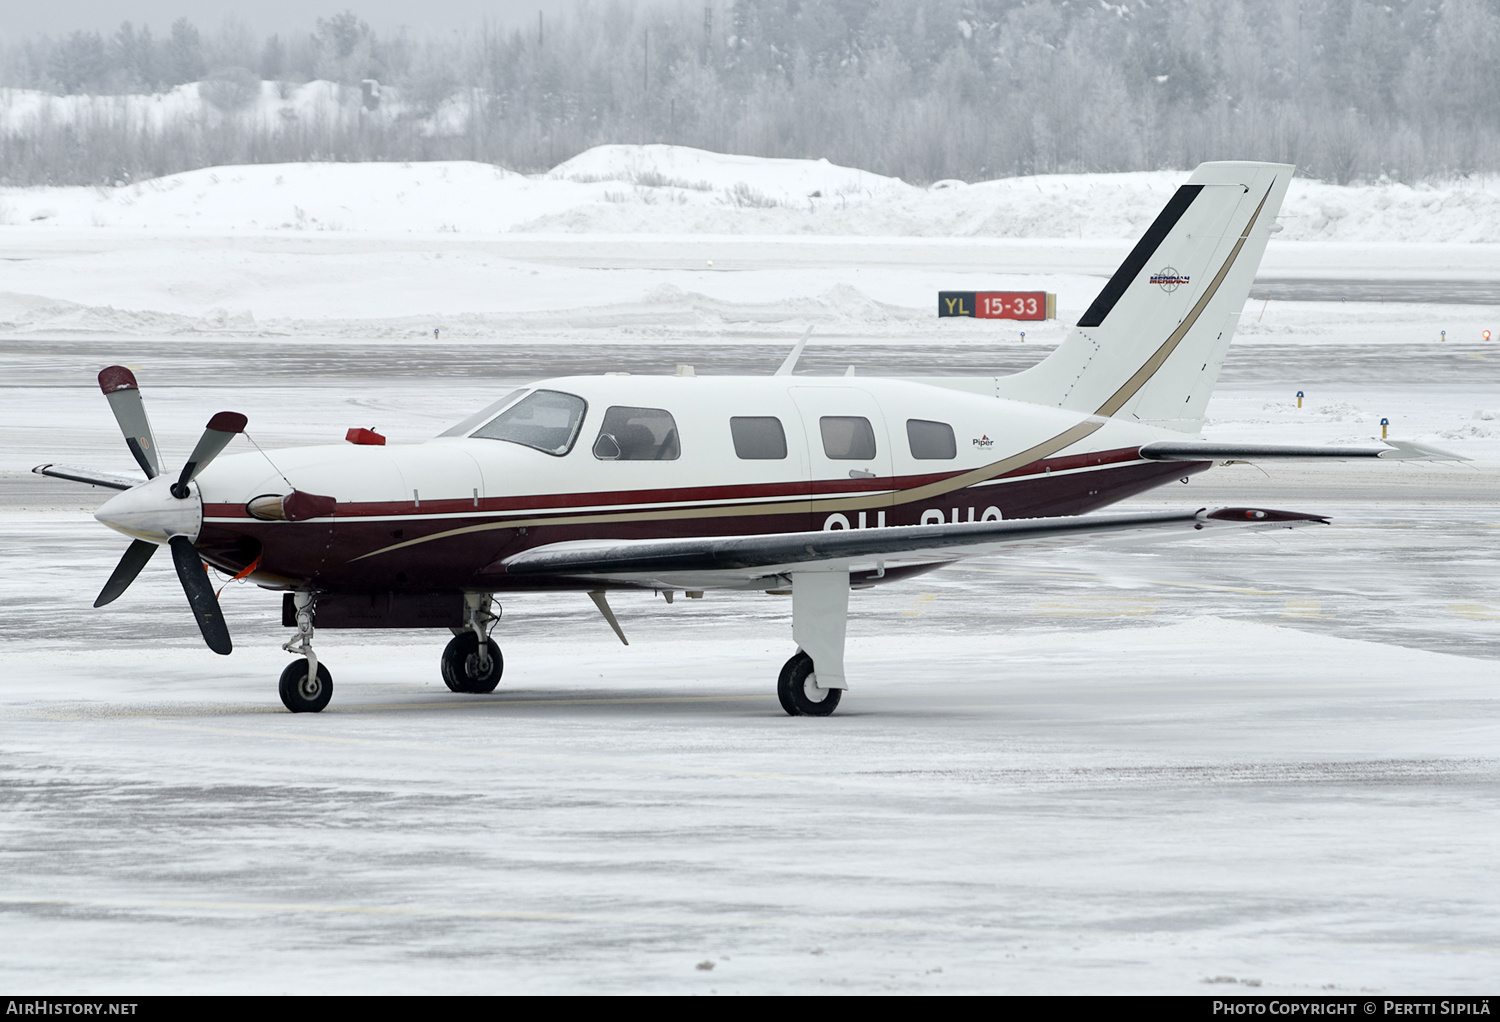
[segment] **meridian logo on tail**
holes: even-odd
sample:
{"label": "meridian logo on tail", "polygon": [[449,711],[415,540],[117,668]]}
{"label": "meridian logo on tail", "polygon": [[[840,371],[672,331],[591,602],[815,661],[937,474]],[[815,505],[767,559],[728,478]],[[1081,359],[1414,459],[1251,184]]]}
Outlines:
{"label": "meridian logo on tail", "polygon": [[1171,293],[1181,286],[1190,282],[1189,276],[1178,271],[1173,267],[1167,266],[1150,277],[1150,283],[1160,285],[1164,291]]}

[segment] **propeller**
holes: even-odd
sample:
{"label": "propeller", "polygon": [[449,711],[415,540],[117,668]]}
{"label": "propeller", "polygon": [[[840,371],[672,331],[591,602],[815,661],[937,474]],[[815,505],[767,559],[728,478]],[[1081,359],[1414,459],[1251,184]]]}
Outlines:
{"label": "propeller", "polygon": [[[130,451],[148,477],[147,482],[111,501],[129,501],[127,506],[117,505],[119,519],[129,518],[134,528],[162,537],[170,548],[176,572],[206,645],[215,652],[226,656],[233,649],[229,631],[202,560],[188,535],[175,531],[183,519],[175,503],[192,497],[190,484],[248,424],[245,414],[225,411],[214,414],[174,483],[163,479],[152,494],[152,481],[162,474],[159,451],[133,373],[124,366],[110,366],[99,373],[99,383],[120,426]],[[126,551],[93,605],[99,608],[117,599],[132,583],[161,543],[136,538]],[[108,503],[96,517],[111,525]]]}

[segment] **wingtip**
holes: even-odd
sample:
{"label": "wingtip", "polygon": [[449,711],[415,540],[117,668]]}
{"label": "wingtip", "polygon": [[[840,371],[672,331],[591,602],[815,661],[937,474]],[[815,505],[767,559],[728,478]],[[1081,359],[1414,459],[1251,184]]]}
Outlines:
{"label": "wingtip", "polygon": [[1260,508],[1238,507],[1229,507],[1210,510],[1200,510],[1199,517],[1209,520],[1238,523],[1275,524],[1330,524],[1330,519],[1324,516],[1309,513]]}

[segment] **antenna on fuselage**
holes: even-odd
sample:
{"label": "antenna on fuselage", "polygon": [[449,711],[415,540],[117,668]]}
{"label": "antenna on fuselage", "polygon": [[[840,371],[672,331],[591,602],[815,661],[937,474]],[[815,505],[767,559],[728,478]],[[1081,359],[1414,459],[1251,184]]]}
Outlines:
{"label": "antenna on fuselage", "polygon": [[782,364],[773,375],[779,376],[791,374],[797,363],[814,326],[809,325]]}

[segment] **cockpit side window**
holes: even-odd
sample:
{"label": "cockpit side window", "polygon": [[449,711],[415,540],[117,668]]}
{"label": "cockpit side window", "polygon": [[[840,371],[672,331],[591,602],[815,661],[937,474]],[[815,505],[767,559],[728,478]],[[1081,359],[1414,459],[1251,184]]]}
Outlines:
{"label": "cockpit side window", "polygon": [[606,412],[592,451],[599,460],[622,461],[645,461],[674,460],[680,458],[680,446],[674,417],[664,409],[612,406]]}
{"label": "cockpit side window", "polygon": [[567,454],[576,442],[588,405],[582,398],[566,393],[548,390],[537,390],[504,411],[487,424],[470,435],[474,437],[514,442],[559,457]]}

